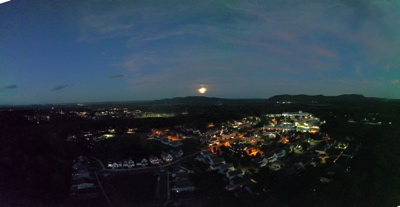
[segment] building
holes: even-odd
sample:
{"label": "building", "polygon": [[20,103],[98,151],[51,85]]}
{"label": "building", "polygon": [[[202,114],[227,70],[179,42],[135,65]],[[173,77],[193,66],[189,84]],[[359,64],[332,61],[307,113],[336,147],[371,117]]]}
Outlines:
{"label": "building", "polygon": [[230,180],[234,178],[235,177],[243,177],[243,174],[241,169],[235,169],[237,170],[227,171],[226,173],[226,177]]}
{"label": "building", "polygon": [[229,183],[230,184],[226,186],[226,189],[230,191],[233,190],[237,189],[246,185],[250,183],[251,182],[249,178],[238,177],[234,177]]}
{"label": "building", "polygon": [[151,155],[149,158],[150,163],[154,165],[160,164],[160,160],[161,161],[158,157]]}
{"label": "building", "polygon": [[194,191],[195,189],[195,187],[192,181],[188,180],[184,180],[186,181],[180,181],[175,183],[174,188],[173,186],[172,190],[178,193],[180,192],[187,191]]}
{"label": "building", "polygon": [[171,162],[173,160],[173,156],[171,154],[164,152],[162,152],[161,155],[162,160],[166,161],[167,162]]}

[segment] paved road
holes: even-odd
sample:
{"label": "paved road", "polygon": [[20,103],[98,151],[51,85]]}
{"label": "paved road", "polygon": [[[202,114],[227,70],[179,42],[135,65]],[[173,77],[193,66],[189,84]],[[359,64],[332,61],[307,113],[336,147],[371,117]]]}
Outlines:
{"label": "paved road", "polygon": [[109,207],[122,207],[129,206],[124,203],[122,198],[118,195],[113,187],[108,181],[109,175],[112,175],[109,173],[107,173],[101,161],[94,157],[90,157],[97,162],[94,162],[96,169],[102,169],[95,172],[95,175],[102,193],[105,198]]}

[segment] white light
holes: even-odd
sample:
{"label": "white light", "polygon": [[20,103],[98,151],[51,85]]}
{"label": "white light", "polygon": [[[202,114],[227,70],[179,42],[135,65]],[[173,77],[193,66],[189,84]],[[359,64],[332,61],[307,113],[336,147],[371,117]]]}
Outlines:
{"label": "white light", "polygon": [[0,4],[5,3],[11,1],[9,0],[0,0]]}
{"label": "white light", "polygon": [[204,94],[207,90],[207,89],[203,87],[199,89],[198,88],[199,93]]}

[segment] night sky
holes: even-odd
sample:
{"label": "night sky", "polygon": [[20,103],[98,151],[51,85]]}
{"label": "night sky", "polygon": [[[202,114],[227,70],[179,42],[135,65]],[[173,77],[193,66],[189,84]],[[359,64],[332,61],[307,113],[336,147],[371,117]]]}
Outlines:
{"label": "night sky", "polygon": [[113,101],[148,100],[199,95],[197,89],[201,87],[208,88],[204,96],[226,98],[266,98],[281,94],[337,95],[344,94],[362,94],[368,97],[400,98],[400,0],[323,1],[299,0],[220,1],[212,0],[190,1],[168,0],[153,1],[103,0],[56,0],[50,1],[12,0],[0,5],[0,104],[32,104]]}

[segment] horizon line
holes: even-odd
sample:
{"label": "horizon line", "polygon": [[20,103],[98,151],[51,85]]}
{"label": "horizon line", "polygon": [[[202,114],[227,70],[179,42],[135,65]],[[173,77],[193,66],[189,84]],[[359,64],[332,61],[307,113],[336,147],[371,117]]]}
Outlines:
{"label": "horizon line", "polygon": [[39,105],[37,106],[54,105],[68,105],[87,104],[91,104],[112,103],[135,102],[145,102],[158,101],[171,99],[182,98],[198,97],[207,98],[212,98],[230,100],[260,100],[264,99],[267,100],[273,97],[278,96],[316,96],[333,97],[337,97],[347,95],[359,95],[364,97],[365,98],[385,99],[388,100],[398,100],[400,99],[392,98],[387,98],[371,97],[367,97],[362,94],[349,94],[331,95],[315,94],[317,95],[299,94],[281,94],[277,95],[274,95],[267,98],[227,98],[213,97],[197,95],[197,96],[193,95],[185,96],[178,96],[170,98],[164,98],[148,100],[133,100],[105,101],[93,101],[73,102],[51,103],[42,103],[20,104],[0,104],[0,107],[15,107],[32,106]]}

